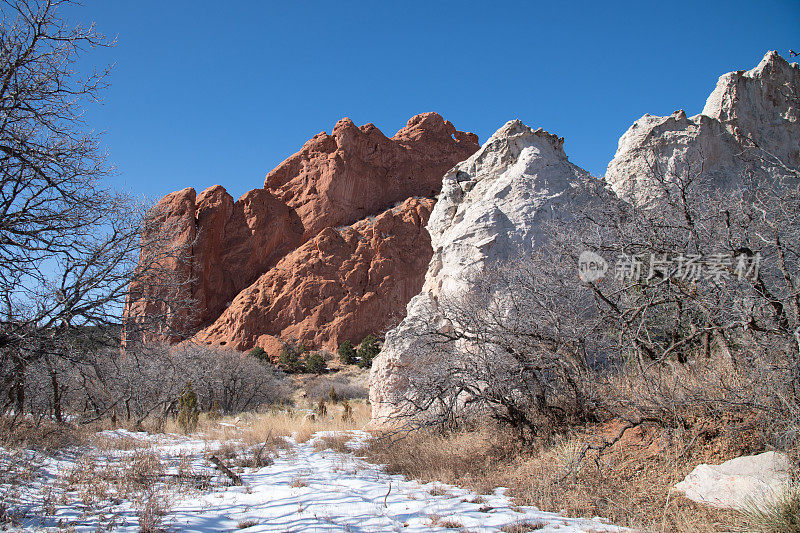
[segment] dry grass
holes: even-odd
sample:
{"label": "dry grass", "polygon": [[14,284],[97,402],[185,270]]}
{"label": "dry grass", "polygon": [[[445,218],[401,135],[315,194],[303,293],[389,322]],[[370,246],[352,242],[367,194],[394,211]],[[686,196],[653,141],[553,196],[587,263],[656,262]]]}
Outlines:
{"label": "dry grass", "polygon": [[428,491],[433,496],[448,496],[451,494],[446,489],[438,485],[436,485]]}
{"label": "dry grass", "polygon": [[351,451],[346,445],[352,438],[352,436],[348,434],[342,434],[340,435],[330,435],[322,437],[321,439],[315,442],[315,449],[319,451],[329,449],[341,453],[347,453]]}
{"label": "dry grass", "polygon": [[81,501],[86,507],[90,507],[109,498],[112,492],[111,484],[122,477],[120,472],[115,468],[100,464],[91,456],[83,456],[78,459],[72,468],[67,471],[63,480],[68,490],[77,492]]}
{"label": "dry grass", "polygon": [[[320,416],[314,413],[316,403],[308,401],[304,408],[274,407],[263,411],[221,416],[202,412],[192,436],[221,441],[238,440],[250,445],[262,443],[270,437],[293,437],[299,442],[306,442],[313,433],[320,431],[346,431],[363,428],[370,420],[371,412],[369,404],[363,401],[350,401],[351,418],[343,420],[343,404],[326,403],[327,414]],[[0,417],[0,446],[9,449],[21,449],[54,450],[89,443],[101,450],[131,450],[150,446],[139,439],[122,435],[109,436],[100,434],[103,430],[123,429],[153,433],[185,433],[173,418],[151,417],[137,425],[132,421],[119,420],[115,425],[107,418],[83,425],[61,424],[45,419],[36,424],[26,420],[18,421],[13,425],[8,418]]]}
{"label": "dry grass", "polygon": [[162,478],[165,472],[164,466],[158,454],[153,449],[137,449],[131,454],[123,457],[121,463],[123,474],[121,479],[128,491],[133,491],[145,489],[149,489]]}
{"label": "dry grass", "polygon": [[[169,469],[156,452],[157,440],[142,439],[122,433],[102,434],[104,430],[122,428],[137,431],[181,433],[173,420],[155,417],[138,425],[124,421],[99,420],[85,425],[54,424],[45,420],[36,425],[23,421],[13,427],[0,418],[0,511],[0,524],[18,524],[31,510],[20,516],[17,505],[31,481],[39,475],[40,465],[35,459],[41,455],[28,449],[46,451],[57,450],[76,455],[74,466],[61,474],[47,489],[51,494],[42,498],[42,516],[52,516],[57,504],[66,504],[66,493],[82,504],[87,515],[98,515],[98,523],[105,523],[104,510],[110,502],[129,501],[133,505],[141,531],[162,531],[164,514],[169,510],[172,499],[182,492],[207,489],[215,483],[214,472],[205,465],[200,468],[197,455],[181,454],[177,459],[177,472]],[[233,471],[241,472],[243,468],[260,468],[271,465],[278,450],[291,447],[285,436],[304,443],[317,431],[343,432],[362,428],[370,418],[370,407],[365,402],[351,401],[351,418],[343,420],[343,405],[328,403],[326,416],[309,416],[314,406],[310,404],[301,409],[284,407],[223,417],[201,414],[198,426],[192,437],[207,440],[209,453],[218,454]],[[338,450],[344,450],[344,436],[325,437],[326,445]],[[307,480],[298,477],[293,486],[304,487]],[[112,516],[108,525],[112,527],[115,520]]]}
{"label": "dry grass", "polygon": [[[188,475],[186,467],[176,476],[166,476],[165,467],[160,457],[151,449],[137,449],[116,461],[111,461],[91,455],[80,456],[72,468],[56,481],[63,499],[69,492],[76,493],[83,506],[86,515],[98,514],[98,531],[105,520],[102,509],[113,501],[127,500],[131,502],[136,513],[140,531],[147,532],[163,531],[161,525],[163,517],[170,508],[175,491],[188,488],[187,481],[192,483],[191,488],[197,488],[195,478]],[[53,515],[54,509],[44,510],[44,515]],[[107,527],[113,528],[113,516]]]}
{"label": "dry grass", "polygon": [[[315,432],[324,431],[343,432],[361,428],[366,424],[370,416],[369,406],[363,403],[353,403],[352,408],[352,419],[342,420],[343,408],[339,404],[328,406],[328,415],[324,417],[309,416],[309,409],[275,409],[264,412],[252,412],[212,419],[205,416],[201,416],[194,436],[224,443],[213,452],[230,466],[237,468],[261,468],[271,465],[278,450],[289,448],[289,444],[284,437],[292,437],[299,442],[306,442]],[[344,450],[344,437],[330,436],[324,438],[322,447],[332,447],[338,450]],[[166,427],[167,431],[173,429],[169,421]]]}
{"label": "dry grass", "polygon": [[459,529],[463,527],[461,523],[455,520],[451,519],[444,519],[435,524],[436,526],[444,528],[453,529]]}
{"label": "dry grass", "polygon": [[755,508],[747,513],[749,525],[756,531],[764,533],[800,533],[800,488],[795,488],[791,490],[771,508]]}
{"label": "dry grass", "polygon": [[9,449],[18,449],[23,448],[40,450],[44,451],[60,449],[84,443],[87,435],[91,433],[70,424],[60,424],[48,419],[35,423],[28,420],[19,420],[14,423],[7,417],[0,417],[0,446]]}
{"label": "dry grass", "polygon": [[654,532],[710,532],[748,530],[744,516],[736,512],[717,510],[701,506],[670,492],[670,488],[701,462],[720,462],[741,453],[736,447],[724,448],[717,439],[706,439],[706,432],[690,432],[678,435],[651,426],[629,429],[618,443],[600,456],[590,453],[578,461],[585,444],[616,433],[619,428],[610,425],[585,430],[549,443],[524,448],[495,429],[487,427],[475,431],[454,433],[446,436],[429,432],[415,432],[399,440],[375,439],[363,450],[369,460],[388,465],[389,471],[427,482],[436,481],[463,486],[486,495],[499,486],[509,487],[509,493],[519,505],[533,505],[545,511],[563,512],[569,516],[603,516],[617,524]]}
{"label": "dry grass", "polygon": [[[363,428],[370,418],[371,412],[368,404],[361,402],[351,402],[352,420],[342,420],[343,409],[340,404],[328,404],[326,416],[310,416],[312,409],[295,409],[291,408],[271,409],[264,412],[251,412],[211,419],[205,414],[201,414],[195,436],[224,442],[236,440],[248,445],[255,445],[279,437],[293,437],[299,442],[305,442],[317,431],[346,431]],[[168,420],[165,425],[165,431],[169,433],[181,433],[180,427],[174,421]]]}
{"label": "dry grass", "polygon": [[505,533],[526,533],[543,529],[547,526],[547,524],[539,521],[523,520],[502,528],[501,531]]}
{"label": "dry grass", "polygon": [[151,489],[144,493],[134,504],[137,510],[137,515],[139,526],[140,533],[156,533],[164,531],[161,526],[163,519],[169,508],[169,504],[163,493]]}
{"label": "dry grass", "polygon": [[142,493],[152,491],[156,485],[164,481],[165,468],[159,456],[151,449],[138,449],[131,454],[123,456],[118,463],[101,460],[92,455],[81,455],[61,480],[69,491],[77,491],[86,507],[115,497],[128,498],[136,498]]}
{"label": "dry grass", "polygon": [[320,376],[309,376],[301,379],[301,385],[299,389],[309,401],[315,402],[321,399],[328,400],[331,388],[335,390],[339,399],[358,400],[364,400],[368,397],[369,379],[369,371],[353,368],[348,368],[332,374]]}
{"label": "dry grass", "polygon": [[495,487],[503,485],[496,482],[497,466],[508,464],[524,450],[511,439],[503,439],[503,432],[494,432],[487,429],[483,431],[454,433],[446,436],[427,432],[415,432],[397,440],[387,438],[374,440],[363,450],[369,460],[387,465],[389,473],[401,473],[411,478],[428,482],[437,481],[454,484],[465,484],[482,494],[490,494]]}
{"label": "dry grass", "polygon": [[[8,524],[18,526],[24,521],[30,509],[26,509],[14,504],[27,496],[26,492],[29,483],[39,477],[42,473],[42,462],[35,455],[19,449],[0,449],[0,530]],[[52,487],[47,487],[42,507],[47,510],[53,507]]]}

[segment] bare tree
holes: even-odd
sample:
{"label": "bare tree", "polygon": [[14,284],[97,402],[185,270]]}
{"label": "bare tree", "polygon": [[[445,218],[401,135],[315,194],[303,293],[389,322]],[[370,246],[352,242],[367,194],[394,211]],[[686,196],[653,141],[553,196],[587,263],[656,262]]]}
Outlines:
{"label": "bare tree", "polygon": [[451,427],[473,416],[486,414],[514,429],[523,440],[566,425],[594,419],[595,404],[591,377],[600,349],[595,342],[599,337],[591,331],[596,323],[584,319],[589,311],[586,288],[571,283],[575,265],[542,261],[527,257],[506,264],[473,280],[469,295],[439,298],[439,305],[427,322],[437,326],[423,331],[413,345],[417,352],[414,364],[402,370],[409,386],[399,411],[424,423],[443,424]]}
{"label": "bare tree", "polygon": [[262,405],[285,401],[289,394],[289,387],[284,375],[277,368],[245,353],[208,346],[186,343],[176,347],[154,344],[128,349],[122,354],[106,351],[97,353],[77,367],[71,367],[67,382],[72,392],[68,401],[72,411],[82,416],[84,420],[94,420],[115,412],[136,427],[148,417],[165,418],[175,412],[178,399],[188,382],[198,396],[200,407],[206,410],[215,409],[223,413],[233,413],[254,409]]}
{"label": "bare tree", "polygon": [[[397,410],[417,423],[451,424],[485,413],[512,426],[522,437],[579,422],[619,416],[633,425],[645,422],[688,427],[699,413],[715,418],[737,416],[763,421],[766,436],[787,445],[795,441],[800,424],[800,358],[798,352],[800,293],[800,190],[792,175],[774,177],[766,172],[742,177],[742,185],[721,191],[704,172],[701,153],[697,164],[665,176],[654,163],[651,169],[654,184],[659,190],[657,207],[640,208],[624,203],[592,207],[568,224],[556,221],[544,231],[551,239],[524,258],[488,270],[469,284],[474,288],[464,298],[441,298],[413,346],[416,362],[400,370],[409,388]],[[606,258],[612,269],[601,279],[583,283],[577,275],[578,259],[587,250]]]}
{"label": "bare tree", "polygon": [[86,105],[96,101],[107,84],[108,67],[82,77],[77,71],[77,60],[89,49],[113,45],[92,27],[70,26],[59,12],[70,0],[4,0],[0,6],[2,13],[0,68],[0,371],[0,413],[13,409],[18,417],[26,407],[26,378],[31,364],[43,367],[50,383],[54,417],[61,420],[60,400],[62,393],[59,377],[65,362],[76,364],[101,345],[119,345],[121,311],[131,282],[142,278],[172,286],[187,283],[165,267],[167,257],[182,258],[186,252],[185,242],[177,246],[168,231],[142,232],[159,221],[159,215],[125,194],[117,193],[102,183],[111,170],[97,136],[83,120]]}

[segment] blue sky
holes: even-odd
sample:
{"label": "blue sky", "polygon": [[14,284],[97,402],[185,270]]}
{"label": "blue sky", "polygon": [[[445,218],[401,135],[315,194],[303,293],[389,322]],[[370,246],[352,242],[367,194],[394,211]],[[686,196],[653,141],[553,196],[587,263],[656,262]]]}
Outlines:
{"label": "blue sky", "polygon": [[329,131],[338,119],[347,115],[358,124],[372,122],[391,137],[413,114],[436,110],[460,129],[476,132],[482,142],[506,121],[514,118],[565,137],[565,149],[572,162],[602,176],[622,133],[644,113],[663,115],[683,108],[691,115],[699,112],[721,73],[754,67],[767,50],[776,49],[786,57],[790,48],[800,50],[800,1],[508,2],[299,2],[176,0],[87,0],[68,14],[75,20],[96,22],[100,31],[118,38],[117,47],[93,53],[91,61],[116,65],[103,104],[87,113],[91,125],[106,132],[105,142],[119,171],[113,182],[134,192],[155,197],[192,185],[199,191],[219,182],[235,197],[262,184],[265,174],[319,131]]}

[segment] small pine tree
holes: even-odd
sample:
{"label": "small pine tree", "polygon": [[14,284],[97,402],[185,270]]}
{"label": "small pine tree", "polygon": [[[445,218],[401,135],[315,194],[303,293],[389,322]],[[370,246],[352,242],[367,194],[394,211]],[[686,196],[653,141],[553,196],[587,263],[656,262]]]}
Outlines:
{"label": "small pine tree", "polygon": [[269,357],[266,351],[261,347],[257,346],[250,350],[249,355],[254,357],[259,360],[263,362],[269,362]]}
{"label": "small pine tree", "polygon": [[338,403],[339,399],[339,398],[334,386],[331,386],[328,396],[330,401],[334,404]]}
{"label": "small pine tree", "polygon": [[326,365],[325,360],[323,356],[320,352],[313,352],[308,354],[305,359],[305,368],[306,372],[318,374],[324,373],[326,369]]}
{"label": "small pine tree", "polygon": [[178,424],[186,434],[195,430],[197,426],[199,414],[199,409],[197,396],[193,390],[191,382],[188,382],[185,387],[179,399],[179,405]]}
{"label": "small pine tree", "polygon": [[300,356],[308,350],[305,347],[302,343],[298,344],[292,341],[288,341],[283,344],[278,361],[278,365],[287,373],[299,373],[305,371],[305,366]]}
{"label": "small pine tree", "polygon": [[358,366],[362,368],[370,368],[372,364],[372,360],[377,356],[380,351],[378,341],[374,335],[368,334],[362,341],[357,351],[358,362]]}
{"label": "small pine tree", "polygon": [[208,413],[209,420],[217,420],[222,417],[222,413],[216,400],[212,400]]}
{"label": "small pine tree", "polygon": [[320,398],[316,408],[316,415],[320,418],[327,415],[327,407],[324,399]]}
{"label": "small pine tree", "polygon": [[352,409],[349,403],[346,398],[342,400],[343,413],[342,411],[342,421],[347,422],[352,420]]}
{"label": "small pine tree", "polygon": [[352,344],[349,340],[345,340],[339,347],[338,352],[341,363],[347,365],[351,365],[356,363],[356,352]]}

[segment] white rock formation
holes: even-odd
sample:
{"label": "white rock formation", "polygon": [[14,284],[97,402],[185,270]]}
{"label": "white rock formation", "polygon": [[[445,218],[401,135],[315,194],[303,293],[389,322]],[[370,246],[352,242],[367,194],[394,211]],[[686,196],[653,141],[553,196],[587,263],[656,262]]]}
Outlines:
{"label": "white rock formation", "polygon": [[783,496],[789,487],[789,460],[785,455],[775,452],[766,452],[758,455],[738,457],[718,465],[700,464],[682,481],[673,488],[693,501],[719,508],[730,508],[744,511],[767,507]]}
{"label": "white rock formation", "polygon": [[434,252],[422,291],[407,306],[407,316],[399,326],[388,332],[382,352],[373,364],[370,395],[374,423],[379,424],[395,413],[398,400],[404,393],[403,367],[414,363],[412,345],[417,337],[415,333],[430,327],[430,317],[436,317],[437,300],[442,296],[455,297],[470,290],[468,279],[495,264],[530,250],[547,239],[542,223],[554,219],[569,219],[574,211],[591,202],[614,197],[602,182],[568,161],[563,149],[563,140],[540,129],[535,131],[515,119],[504,125],[472,156],[449,171],[443,178],[443,189],[429,220],[428,227]]}
{"label": "white rock formation", "polygon": [[800,71],[796,63],[790,64],[775,52],[769,52],[754,70],[728,73],[720,77],[715,89],[709,97],[701,114],[686,118],[685,111],[678,111],[667,117],[644,115],[620,138],[617,153],[607,168],[606,179],[619,196],[640,205],[650,205],[660,195],[659,178],[668,183],[688,177],[695,178],[701,174],[715,186],[723,188],[740,184],[745,173],[756,168],[771,167],[769,174],[787,174],[780,164],[796,169],[800,168]]}
{"label": "white rock formation", "polygon": [[[446,324],[436,324],[437,299],[442,295],[455,296],[471,291],[468,280],[474,274],[538,245],[547,235],[541,230],[543,220],[567,218],[587,206],[587,202],[619,201],[616,197],[568,160],[562,149],[563,140],[540,130],[534,131],[518,121],[511,121],[497,131],[477,153],[451,170],[444,178],[443,189],[428,224],[434,250],[422,292],[409,303],[405,320],[388,334],[382,352],[373,365],[370,396],[375,424],[379,425],[396,412],[396,406],[406,390],[402,369],[413,365],[424,366],[413,348],[417,334]],[[800,69],[773,52],[769,52],[754,70],[730,73],[722,76],[700,115],[689,117],[681,110],[667,117],[643,116],[620,139],[617,153],[609,165],[605,179],[619,198],[641,205],[652,205],[660,195],[659,177],[667,185],[688,176],[696,179],[700,173],[709,184],[722,189],[742,183],[742,177],[750,170],[767,168],[767,175],[789,175],[800,166]]]}

